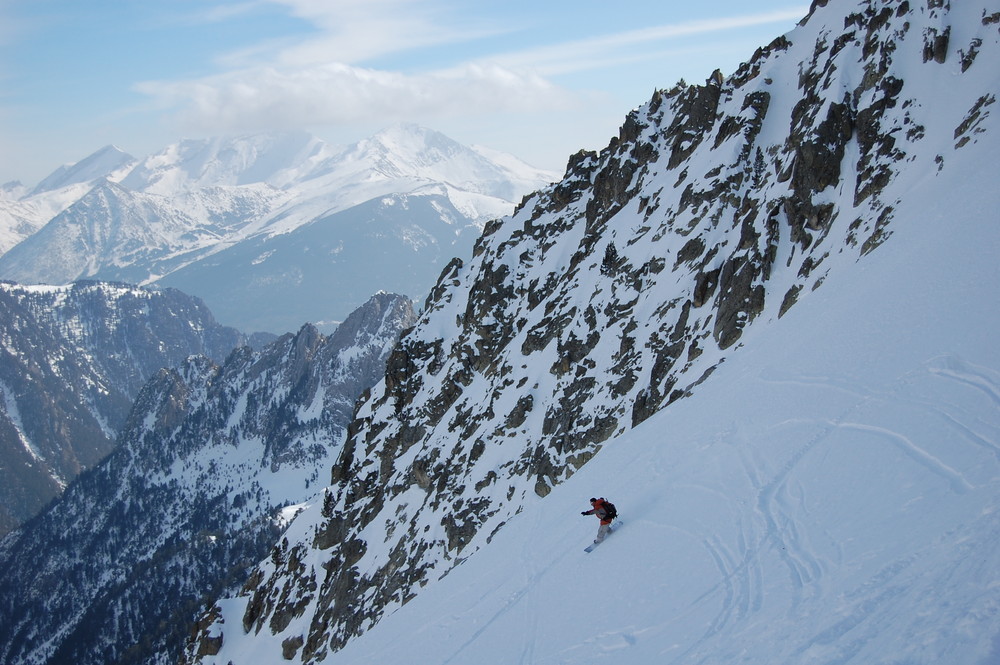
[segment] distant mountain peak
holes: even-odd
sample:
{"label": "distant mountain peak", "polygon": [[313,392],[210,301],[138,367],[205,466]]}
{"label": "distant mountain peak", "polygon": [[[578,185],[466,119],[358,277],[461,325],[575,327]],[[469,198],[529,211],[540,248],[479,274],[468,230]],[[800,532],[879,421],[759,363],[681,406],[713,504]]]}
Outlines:
{"label": "distant mountain peak", "polygon": [[373,135],[368,141],[378,143],[395,152],[406,153],[416,151],[439,150],[443,153],[467,149],[466,147],[441,132],[417,124],[400,122],[387,127]]}
{"label": "distant mountain peak", "polygon": [[[421,300],[444,264],[453,256],[466,253],[485,221],[508,214],[523,196],[553,181],[559,176],[535,169],[512,157],[467,147],[439,132],[413,123],[398,123],[348,147],[336,147],[305,131],[266,132],[234,136],[181,140],[132,165],[128,173],[94,168],[79,185],[23,200],[11,195],[0,199],[0,247],[9,250],[0,257],[0,276],[22,282],[64,282],[86,277],[142,283],[172,284],[205,298],[218,313],[237,310],[234,325],[256,327],[262,309],[257,303],[261,286],[294,285],[300,294],[313,288],[309,279],[317,279],[323,293],[335,278],[343,303],[309,299],[308,314],[273,316],[267,324],[271,330],[295,329],[305,321],[340,319],[359,305],[372,288],[413,289],[407,294]],[[316,262],[287,254],[311,232],[305,229],[374,200],[419,192],[447,199],[419,202],[420,214],[382,215],[330,230],[337,237],[330,249],[335,260]],[[386,242],[408,248],[390,274],[405,266],[413,278],[403,285],[386,282],[387,269],[367,260],[363,272],[345,267],[360,252],[386,257]],[[109,146],[82,163],[113,163],[119,149]],[[203,272],[250,251],[224,274]],[[222,282],[231,283],[230,291],[220,296]],[[367,206],[366,214],[377,214],[376,208]],[[265,246],[267,238],[284,238]],[[304,244],[315,249],[316,238]],[[59,182],[69,182],[67,171]],[[448,232],[440,233],[442,220]]]}
{"label": "distant mountain peak", "polygon": [[101,178],[112,177],[121,177],[133,166],[137,163],[136,158],[114,145],[107,145],[78,162],[62,166],[40,182],[30,194],[33,195],[66,187],[70,185],[88,182]]}
{"label": "distant mountain peak", "polygon": [[16,199],[24,195],[27,191],[25,185],[19,181],[15,180],[0,184],[0,197]]}
{"label": "distant mountain peak", "polygon": [[422,171],[453,158],[457,155],[472,151],[442,133],[418,125],[407,123],[397,123],[378,132],[372,136],[361,140],[351,146],[345,151],[344,156],[360,161],[368,159],[373,167],[386,169],[386,175],[395,177],[411,175],[421,175]]}
{"label": "distant mountain peak", "polygon": [[517,159],[499,152],[467,146],[438,131],[410,123],[397,123],[347,148],[336,158],[342,168],[352,169],[358,173],[367,173],[370,180],[392,179],[427,180],[445,183],[459,190],[490,196],[515,202],[523,193],[558,179],[558,175],[532,167]]}
{"label": "distant mountain peak", "polygon": [[280,186],[296,179],[296,172],[303,164],[307,165],[330,155],[334,151],[325,143],[306,131],[287,131],[283,132],[266,132],[228,137],[216,137],[204,139],[184,139],[147,158],[122,181],[129,188],[165,195],[210,186],[234,186],[258,183],[265,183]]}

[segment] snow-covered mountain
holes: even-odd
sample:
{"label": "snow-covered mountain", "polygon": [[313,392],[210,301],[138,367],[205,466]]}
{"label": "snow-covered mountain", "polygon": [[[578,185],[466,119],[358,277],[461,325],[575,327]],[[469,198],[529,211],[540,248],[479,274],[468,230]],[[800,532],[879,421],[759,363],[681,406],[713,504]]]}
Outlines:
{"label": "snow-covered mountain", "polygon": [[63,189],[73,185],[89,183],[106,178],[114,180],[119,180],[137,164],[137,159],[115,146],[106,146],[81,161],[74,164],[62,166],[44,179],[32,190],[32,195]]}
{"label": "snow-covered mountain", "polygon": [[190,629],[191,614],[208,599],[243,583],[251,566],[266,554],[300,504],[328,482],[328,470],[343,441],[357,396],[383,375],[385,361],[401,330],[411,325],[415,316],[409,299],[378,293],[348,318],[331,337],[324,337],[310,324],[256,352],[243,346],[218,365],[204,356],[192,356],[178,368],[160,370],[140,392],[113,454],[69,487],[63,497],[40,516],[0,542],[0,661],[7,663],[73,663],[77,665],[116,663],[175,663]]}
{"label": "snow-covered mountain", "polygon": [[380,181],[410,180],[417,186],[430,183],[443,183],[456,193],[455,207],[463,208],[459,192],[471,198],[477,195],[485,198],[483,210],[469,204],[470,218],[496,217],[496,210],[489,210],[489,200],[516,201],[524,194],[553,179],[554,174],[531,167],[511,156],[480,147],[474,148],[467,147],[438,132],[412,124],[398,124],[348,148],[315,170],[309,177],[318,184],[340,181],[347,185],[356,186],[361,182],[371,186]]}
{"label": "snow-covered mountain", "polygon": [[28,188],[17,182],[0,186],[0,257],[39,230],[50,220],[85,195],[95,184],[105,180],[118,181],[137,164],[135,158],[114,146],[106,146],[78,163],[61,166],[32,189]]}
{"label": "snow-covered mountain", "polygon": [[[1000,14],[992,0],[864,0],[858,3],[817,1],[798,28],[761,49],[734,74],[660,92],[632,113],[605,151],[574,155],[562,181],[529,197],[512,216],[489,224],[471,254],[444,272],[414,328],[389,358],[385,379],[361,403],[328,487],[291,524],[279,549],[260,563],[239,595],[217,601],[202,617],[186,663],[343,662],[427,663],[542,662],[988,663],[996,660],[1000,455],[1000,361],[989,331],[995,330],[999,196],[990,176],[1000,134],[992,112],[1000,82]],[[626,525],[592,555],[580,551],[595,527],[573,512],[600,493],[614,498]]]}
{"label": "snow-covered mountain", "polygon": [[0,254],[4,253],[37,231],[44,223],[39,219],[33,206],[22,203],[13,198],[6,200],[0,197]]}
{"label": "snow-covered mountain", "polygon": [[453,251],[472,246],[481,229],[456,208],[443,185],[429,185],[424,189],[406,194],[389,194],[318,218],[290,232],[276,235],[258,234],[164,277],[158,283],[189,292],[196,292],[214,305],[213,310],[223,320],[237,320],[250,330],[271,329],[281,321],[308,320],[327,325],[337,322],[346,307],[369,296],[372,288],[425,296],[433,281],[453,257]]}
{"label": "snow-covered mountain", "polygon": [[186,194],[176,199],[135,192],[104,178],[79,199],[2,257],[3,273],[17,278],[20,283],[64,284],[86,276],[132,283],[149,282],[150,273],[160,274],[190,261],[192,257],[211,252],[221,240],[247,223],[240,213],[252,218],[270,209],[275,198],[285,198],[267,188],[219,189]]}
{"label": "snow-covered mountain", "polygon": [[83,470],[93,466],[113,449],[114,441],[141,386],[161,368],[179,365],[191,354],[203,354],[221,361],[234,348],[249,342],[246,337],[234,329],[219,325],[201,301],[171,289],[154,290],[115,284],[82,282],[63,287],[24,286],[0,282],[0,499],[0,533],[4,533],[35,514]]}
{"label": "snow-covered mountain", "polygon": [[[486,221],[509,213],[521,196],[555,179],[555,175],[534,169],[509,156],[463,146],[440,133],[412,125],[397,125],[347,148],[335,148],[302,131],[182,142],[124,168],[110,156],[127,157],[110,147],[71,167],[64,167],[42,182],[30,197],[0,199],[1,240],[11,247],[0,258],[0,277],[24,283],[62,283],[87,278],[177,287],[204,299],[223,321],[244,330],[294,330],[306,321],[339,321],[377,290],[400,292],[422,300],[451,257],[467,253]],[[410,205],[380,205],[385,199],[410,200]],[[309,250],[319,237],[325,250]],[[406,279],[400,279],[401,266],[406,266]],[[310,263],[311,269],[300,269],[298,263]]]}
{"label": "snow-covered mountain", "polygon": [[29,195],[28,189],[19,183],[9,183],[0,188],[0,257],[43,227],[45,223],[89,191],[91,184],[72,184],[62,189],[38,195]]}
{"label": "snow-covered mountain", "polygon": [[[531,498],[482,549],[323,662],[329,665],[376,663],[381,665],[511,663],[581,665],[716,665],[724,663],[858,665],[991,665],[1000,661],[997,576],[1000,569],[1000,355],[990,333],[1000,323],[996,308],[983,305],[996,298],[998,236],[995,213],[954,216],[954,204],[936,188],[923,197],[917,190],[900,210],[893,236],[856,270],[833,271],[823,286],[774,325],[746,331],[743,350],[731,356],[698,390],[605,445],[595,458],[542,500]],[[299,634],[309,637],[304,620],[289,633],[272,634],[270,624],[246,634],[239,621],[248,607],[240,599],[224,601],[225,638],[215,659],[242,665],[267,663]],[[1000,203],[991,185],[992,141],[962,157],[958,172],[942,171],[940,184],[955,195],[996,208]],[[581,551],[597,531],[597,520],[579,515],[592,495],[612,497],[622,514],[622,526],[590,555]],[[283,536],[291,543],[308,541],[306,529],[319,519],[317,501]],[[369,550],[385,547],[372,522],[366,535]],[[483,495],[504,503],[503,488],[490,488]],[[440,530],[435,514],[423,522]]]}
{"label": "snow-covered mountain", "polygon": [[233,186],[263,183],[280,188],[298,181],[314,167],[333,156],[335,149],[306,132],[285,132],[250,135],[232,138],[216,138],[200,140],[185,140],[145,159],[124,177],[122,185],[132,190],[172,197],[182,191],[223,186]]}

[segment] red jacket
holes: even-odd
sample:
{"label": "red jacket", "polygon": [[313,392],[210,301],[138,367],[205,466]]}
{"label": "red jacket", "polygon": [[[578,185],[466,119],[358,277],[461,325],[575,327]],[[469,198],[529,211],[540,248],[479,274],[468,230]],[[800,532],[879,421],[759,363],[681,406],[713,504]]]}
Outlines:
{"label": "red jacket", "polygon": [[605,508],[605,502],[603,499],[599,499],[592,503],[593,508],[589,511],[587,511],[583,514],[594,514],[599,518],[602,525],[611,523],[611,519],[607,518],[607,512]]}

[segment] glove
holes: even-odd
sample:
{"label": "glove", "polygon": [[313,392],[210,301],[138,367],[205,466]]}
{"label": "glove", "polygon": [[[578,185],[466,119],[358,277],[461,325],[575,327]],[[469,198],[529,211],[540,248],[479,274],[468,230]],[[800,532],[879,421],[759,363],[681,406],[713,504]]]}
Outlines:
{"label": "glove", "polygon": [[588,511],[583,511],[582,510],[581,515],[587,516],[585,515],[588,515]]}

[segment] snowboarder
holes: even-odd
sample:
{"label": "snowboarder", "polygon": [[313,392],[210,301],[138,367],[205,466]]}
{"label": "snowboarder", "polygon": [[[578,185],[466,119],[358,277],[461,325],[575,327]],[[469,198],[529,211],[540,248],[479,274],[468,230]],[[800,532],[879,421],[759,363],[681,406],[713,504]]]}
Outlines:
{"label": "snowboarder", "polygon": [[613,505],[603,498],[590,498],[592,509],[581,513],[583,515],[595,515],[600,519],[600,524],[598,532],[594,542],[596,544],[603,541],[611,529],[611,524],[617,513]]}

